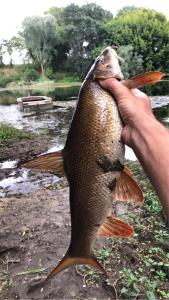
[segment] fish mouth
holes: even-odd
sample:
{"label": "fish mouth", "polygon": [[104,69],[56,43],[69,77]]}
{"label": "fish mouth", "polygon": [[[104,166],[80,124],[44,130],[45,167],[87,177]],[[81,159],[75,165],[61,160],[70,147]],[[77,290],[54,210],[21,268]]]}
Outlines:
{"label": "fish mouth", "polygon": [[114,46],[109,46],[105,48],[97,59],[96,61],[94,74],[96,78],[106,78],[111,77],[115,78],[120,81],[124,79],[119,63],[122,59],[119,57],[114,49]]}
{"label": "fish mouth", "polygon": [[124,61],[123,59],[119,57],[114,49],[116,47],[112,46],[107,46],[96,59],[94,63],[88,73],[85,79],[86,80],[97,80],[109,78],[115,78],[120,81],[124,79],[119,63],[119,61]]}

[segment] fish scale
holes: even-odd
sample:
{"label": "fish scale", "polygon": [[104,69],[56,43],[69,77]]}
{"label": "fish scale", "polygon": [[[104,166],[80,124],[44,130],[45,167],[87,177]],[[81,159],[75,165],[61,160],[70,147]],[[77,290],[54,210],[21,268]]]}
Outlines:
{"label": "fish scale", "polygon": [[[83,238],[87,228],[90,235],[96,235],[98,229],[94,224],[102,224],[111,211],[111,192],[108,186],[109,180],[111,180],[117,176],[119,172],[105,174],[97,163],[100,157],[105,156],[109,157],[112,161],[118,159],[123,161],[124,157],[124,145],[119,143],[120,137],[120,130],[122,127],[118,111],[117,109],[112,109],[117,107],[112,98],[111,95],[103,90],[95,80],[95,82],[87,80],[84,84],[79,96],[79,101],[72,121],[71,128],[66,141],[65,150],[69,153],[73,167],[67,166],[65,163],[65,168],[70,187],[70,200],[72,219],[72,234],[74,237],[74,230],[77,231],[76,229],[82,218],[83,221],[80,230],[76,236],[75,240],[78,240],[78,243],[83,244]],[[105,113],[106,109],[106,116],[104,121],[100,117],[101,114]],[[84,124],[84,119],[87,121],[85,126],[77,126],[77,124]],[[112,141],[116,140],[119,142],[112,144]],[[79,215],[75,219],[74,215]]]}

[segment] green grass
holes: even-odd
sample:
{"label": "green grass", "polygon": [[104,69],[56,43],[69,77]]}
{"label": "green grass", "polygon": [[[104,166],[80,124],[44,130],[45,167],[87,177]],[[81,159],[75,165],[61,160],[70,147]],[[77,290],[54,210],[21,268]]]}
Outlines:
{"label": "green grass", "polygon": [[33,89],[48,90],[52,90],[55,88],[76,86],[80,86],[82,82],[78,81],[70,81],[65,79],[63,80],[56,81],[52,80],[40,80],[36,82],[34,81],[33,83],[33,81],[28,84],[27,84],[23,81],[15,82],[11,82],[2,90],[22,90],[20,89],[26,90]]}
{"label": "green grass", "polygon": [[31,138],[31,135],[23,130],[17,129],[7,124],[0,123],[0,144],[2,144],[13,141],[18,140],[27,139]]}

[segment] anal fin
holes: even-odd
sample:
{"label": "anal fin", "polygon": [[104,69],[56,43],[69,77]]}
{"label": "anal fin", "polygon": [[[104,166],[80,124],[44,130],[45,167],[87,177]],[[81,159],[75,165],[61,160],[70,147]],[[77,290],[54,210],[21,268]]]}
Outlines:
{"label": "anal fin", "polygon": [[117,179],[115,188],[113,192],[113,198],[116,200],[128,202],[132,201],[138,203],[144,202],[143,201],[143,195],[141,190],[136,181],[133,179],[132,174],[130,170],[127,166],[125,166],[119,178]]}
{"label": "anal fin", "polygon": [[62,151],[58,151],[56,152],[48,153],[34,158],[18,166],[21,167],[22,167],[30,169],[35,169],[43,171],[52,171],[54,174],[62,176],[64,175],[64,163]]}
{"label": "anal fin", "polygon": [[124,221],[119,218],[118,218],[114,216],[109,216],[111,217],[107,217],[107,218],[103,224],[101,226],[98,231],[99,234],[106,237],[113,237],[124,238],[128,238],[132,236],[134,232],[133,227]]}

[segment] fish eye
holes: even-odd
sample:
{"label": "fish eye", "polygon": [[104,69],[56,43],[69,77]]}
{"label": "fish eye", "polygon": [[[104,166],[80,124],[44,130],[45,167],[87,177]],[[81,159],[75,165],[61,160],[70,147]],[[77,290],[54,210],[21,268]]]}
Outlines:
{"label": "fish eye", "polygon": [[99,64],[103,64],[104,62],[104,60],[100,58],[98,62]]}

